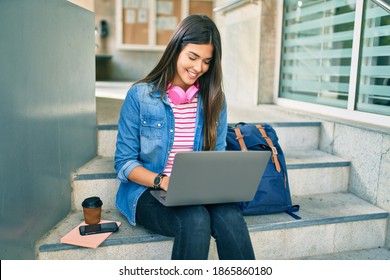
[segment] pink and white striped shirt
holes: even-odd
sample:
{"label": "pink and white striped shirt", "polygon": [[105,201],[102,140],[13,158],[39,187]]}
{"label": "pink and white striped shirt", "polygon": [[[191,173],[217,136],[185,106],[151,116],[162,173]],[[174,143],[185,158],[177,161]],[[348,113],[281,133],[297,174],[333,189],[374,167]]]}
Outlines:
{"label": "pink and white striped shirt", "polygon": [[172,168],[175,155],[179,152],[184,152],[193,151],[195,130],[195,126],[197,109],[197,101],[198,99],[196,95],[191,102],[182,104],[176,105],[171,102],[171,106],[174,114],[175,122],[175,128],[174,141],[172,149],[169,154],[168,161],[164,170],[164,173],[169,176],[171,175]]}

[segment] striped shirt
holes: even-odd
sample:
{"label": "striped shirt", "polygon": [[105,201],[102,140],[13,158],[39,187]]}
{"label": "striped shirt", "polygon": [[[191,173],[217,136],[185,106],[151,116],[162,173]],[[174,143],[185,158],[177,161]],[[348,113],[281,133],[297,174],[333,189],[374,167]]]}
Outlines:
{"label": "striped shirt", "polygon": [[174,141],[172,149],[169,155],[167,164],[164,170],[164,173],[169,176],[171,175],[172,168],[175,155],[179,152],[184,152],[193,151],[194,141],[195,127],[197,108],[197,99],[198,101],[197,94],[190,103],[186,103],[178,105],[176,105],[171,102],[171,106],[174,114],[175,122],[175,128]]}

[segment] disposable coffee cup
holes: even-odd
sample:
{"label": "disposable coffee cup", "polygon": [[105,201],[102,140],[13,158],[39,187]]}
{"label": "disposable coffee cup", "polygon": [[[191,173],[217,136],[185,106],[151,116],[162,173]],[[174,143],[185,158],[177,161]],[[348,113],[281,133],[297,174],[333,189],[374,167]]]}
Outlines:
{"label": "disposable coffee cup", "polygon": [[101,207],[103,203],[100,198],[95,196],[96,197],[90,197],[85,199],[82,203],[83,210],[84,216],[84,220],[86,224],[97,224],[100,222],[101,218]]}

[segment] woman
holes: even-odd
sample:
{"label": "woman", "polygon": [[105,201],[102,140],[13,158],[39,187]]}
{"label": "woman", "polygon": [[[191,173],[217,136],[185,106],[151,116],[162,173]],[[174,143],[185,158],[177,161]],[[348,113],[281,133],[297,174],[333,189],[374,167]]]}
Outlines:
{"label": "woman", "polygon": [[130,89],[123,104],[118,125],[118,132],[115,157],[115,168],[121,182],[117,195],[116,206],[127,218],[133,226],[137,223],[154,232],[175,238],[171,259],[207,259],[211,236],[215,237],[219,259],[254,259],[254,253],[245,221],[235,203],[210,205],[166,207],[159,203],[150,193],[152,188],[167,190],[169,186],[169,178],[175,153],[185,151],[224,150],[227,130],[227,122],[226,103],[222,89],[221,46],[219,31],[211,19],[203,15],[191,15],[180,23],[156,67],[143,79],[134,84]]}

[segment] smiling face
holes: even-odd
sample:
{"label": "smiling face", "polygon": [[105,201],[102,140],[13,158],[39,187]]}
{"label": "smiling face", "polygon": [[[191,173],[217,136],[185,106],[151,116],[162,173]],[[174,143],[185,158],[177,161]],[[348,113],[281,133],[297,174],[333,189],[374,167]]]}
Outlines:
{"label": "smiling face", "polygon": [[173,86],[180,86],[183,90],[187,90],[191,85],[195,84],[196,80],[206,72],[208,71],[209,67],[213,54],[213,44],[187,44],[181,51],[177,60],[176,73],[172,83]]}

